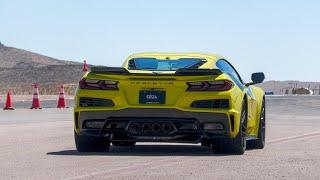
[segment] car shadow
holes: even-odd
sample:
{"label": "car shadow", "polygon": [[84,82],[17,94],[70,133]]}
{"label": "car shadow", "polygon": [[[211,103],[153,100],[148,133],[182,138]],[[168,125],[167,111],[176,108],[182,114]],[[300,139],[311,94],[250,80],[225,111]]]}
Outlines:
{"label": "car shadow", "polygon": [[159,144],[161,145],[136,145],[136,146],[132,148],[128,147],[117,147],[111,146],[109,151],[107,152],[77,152],[79,151],[73,149],[68,150],[64,150],[52,152],[47,152],[47,155],[68,156],[94,156],[98,155],[105,156],[227,156],[231,154],[214,154],[211,149],[211,148],[198,145],[163,145]]}

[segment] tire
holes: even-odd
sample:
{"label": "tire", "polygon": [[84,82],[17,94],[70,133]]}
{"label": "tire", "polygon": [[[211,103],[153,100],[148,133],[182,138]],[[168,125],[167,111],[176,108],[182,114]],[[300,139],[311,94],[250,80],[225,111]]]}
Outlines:
{"label": "tire", "polygon": [[225,139],[217,139],[213,142],[212,149],[214,153],[225,153],[241,155],[244,154],[244,153],[246,149],[246,141],[247,121],[247,104],[245,99],[242,106],[242,107],[240,119],[239,133],[238,134],[235,138]]}
{"label": "tire", "polygon": [[114,141],[116,142],[112,142],[113,147],[114,146],[127,147],[134,147],[136,144],[136,142],[130,141]]}
{"label": "tire", "polygon": [[248,141],[248,146],[249,144],[250,148],[261,149],[263,149],[265,145],[266,126],[266,122],[265,107],[265,100],[263,99],[261,110],[260,117],[259,126],[258,139]]}
{"label": "tire", "polygon": [[229,153],[228,148],[228,144],[227,146],[228,139],[215,139],[212,144],[212,151],[217,154]]}
{"label": "tire", "polygon": [[108,151],[110,146],[110,143],[107,138],[99,137],[85,136],[79,135],[75,132],[74,131],[74,136],[76,148],[79,152],[104,152]]}

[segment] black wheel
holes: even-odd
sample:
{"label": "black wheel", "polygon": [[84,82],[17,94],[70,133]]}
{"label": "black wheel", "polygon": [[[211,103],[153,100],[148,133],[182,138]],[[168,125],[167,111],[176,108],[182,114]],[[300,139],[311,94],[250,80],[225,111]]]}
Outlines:
{"label": "black wheel", "polygon": [[130,141],[116,141],[112,142],[113,146],[119,146],[134,147],[136,144],[136,142]]}
{"label": "black wheel", "polygon": [[247,104],[245,99],[242,106],[242,107],[240,119],[239,133],[238,134],[235,138],[225,139],[218,139],[213,142],[212,147],[213,152],[218,153],[228,153],[241,155],[244,154],[244,153],[246,149],[246,145],[247,117]]}
{"label": "black wheel", "polygon": [[263,149],[265,145],[266,127],[266,123],[265,104],[265,100],[263,99],[261,110],[260,116],[259,129],[258,135],[258,139],[248,141],[248,145],[250,145],[250,148]]}
{"label": "black wheel", "polygon": [[76,148],[79,152],[104,152],[108,151],[110,146],[110,143],[107,138],[99,137],[83,136],[79,135],[75,132],[74,131],[74,136]]}
{"label": "black wheel", "polygon": [[226,153],[230,152],[228,150],[228,139],[215,139],[212,144],[212,151],[217,154]]}

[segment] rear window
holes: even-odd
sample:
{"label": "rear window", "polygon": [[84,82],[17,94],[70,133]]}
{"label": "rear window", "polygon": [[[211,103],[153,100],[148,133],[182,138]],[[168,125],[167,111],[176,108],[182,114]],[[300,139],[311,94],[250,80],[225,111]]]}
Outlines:
{"label": "rear window", "polygon": [[184,68],[197,69],[203,64],[208,61],[204,60],[206,59],[190,58],[183,58],[172,60],[163,59],[149,58],[137,58],[129,60],[128,65],[128,69],[131,70],[141,70],[160,71],[174,71],[178,69]]}

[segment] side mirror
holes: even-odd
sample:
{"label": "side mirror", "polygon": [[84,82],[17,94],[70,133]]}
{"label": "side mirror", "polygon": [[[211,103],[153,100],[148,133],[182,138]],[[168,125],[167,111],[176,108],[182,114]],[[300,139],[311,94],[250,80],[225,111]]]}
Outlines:
{"label": "side mirror", "polygon": [[246,84],[246,86],[252,85],[256,84],[261,83],[264,81],[265,77],[264,73],[262,72],[255,72],[257,73],[253,73],[251,76],[251,78],[252,82]]}

